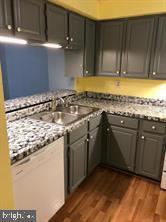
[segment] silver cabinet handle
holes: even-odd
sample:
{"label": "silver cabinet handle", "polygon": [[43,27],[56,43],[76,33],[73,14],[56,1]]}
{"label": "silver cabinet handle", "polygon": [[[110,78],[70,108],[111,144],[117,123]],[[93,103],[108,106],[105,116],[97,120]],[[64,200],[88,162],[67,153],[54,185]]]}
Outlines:
{"label": "silver cabinet handle", "polygon": [[151,73],[155,76],[156,74],[156,72]]}
{"label": "silver cabinet handle", "polygon": [[66,40],[69,40],[69,37],[67,35]]}
{"label": "silver cabinet handle", "polygon": [[11,25],[7,25],[8,30],[12,30],[12,26]]}
{"label": "silver cabinet handle", "polygon": [[21,32],[21,28],[19,26],[17,29],[18,32]]}
{"label": "silver cabinet handle", "polygon": [[107,127],[107,131],[110,131],[109,127],[108,129]]}
{"label": "silver cabinet handle", "polygon": [[87,75],[89,73],[87,69],[85,72]]}
{"label": "silver cabinet handle", "polygon": [[116,73],[119,74],[119,70],[117,70]]}
{"label": "silver cabinet handle", "polygon": [[123,74],[126,74],[126,71],[123,71]]}
{"label": "silver cabinet handle", "polygon": [[72,42],[75,40],[72,38],[69,40]]}
{"label": "silver cabinet handle", "polygon": [[156,128],[156,126],[152,126],[152,130],[155,130]]}
{"label": "silver cabinet handle", "polygon": [[122,124],[124,124],[124,121],[122,120],[119,122]]}
{"label": "silver cabinet handle", "polygon": [[86,139],[86,142],[89,142],[89,139]]}
{"label": "silver cabinet handle", "polygon": [[144,140],[146,138],[143,136],[141,136],[141,139]]}

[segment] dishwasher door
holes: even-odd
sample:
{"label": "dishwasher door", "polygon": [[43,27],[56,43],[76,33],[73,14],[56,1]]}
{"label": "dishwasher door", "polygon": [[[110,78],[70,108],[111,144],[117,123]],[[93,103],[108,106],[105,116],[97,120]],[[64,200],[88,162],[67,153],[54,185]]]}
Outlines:
{"label": "dishwasher door", "polygon": [[46,222],[61,208],[64,203],[64,150],[64,138],[62,137],[51,144],[43,148],[39,151],[12,166],[13,176],[14,197],[15,205],[15,209],[32,209],[36,210],[37,218],[37,222]]}

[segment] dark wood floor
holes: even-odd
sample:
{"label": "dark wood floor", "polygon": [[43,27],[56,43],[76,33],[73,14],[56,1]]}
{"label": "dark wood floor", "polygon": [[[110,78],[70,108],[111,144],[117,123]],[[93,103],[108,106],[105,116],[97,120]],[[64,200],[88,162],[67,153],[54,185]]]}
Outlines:
{"label": "dark wood floor", "polygon": [[52,218],[50,222],[118,222],[166,222],[166,191],[160,190],[159,184],[157,184],[132,176],[113,171],[114,170],[103,168],[97,168],[94,172],[90,177],[86,179],[69,199],[62,209]]}

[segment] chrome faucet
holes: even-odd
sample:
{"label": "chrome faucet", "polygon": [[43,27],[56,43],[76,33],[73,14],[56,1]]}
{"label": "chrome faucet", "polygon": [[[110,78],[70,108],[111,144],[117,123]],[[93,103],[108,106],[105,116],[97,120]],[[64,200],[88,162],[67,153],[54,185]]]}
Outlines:
{"label": "chrome faucet", "polygon": [[53,97],[52,100],[51,108],[53,112],[56,111],[57,103],[57,101],[55,97]]}
{"label": "chrome faucet", "polygon": [[61,104],[64,108],[65,105],[65,101],[61,96],[59,99],[62,103]]}

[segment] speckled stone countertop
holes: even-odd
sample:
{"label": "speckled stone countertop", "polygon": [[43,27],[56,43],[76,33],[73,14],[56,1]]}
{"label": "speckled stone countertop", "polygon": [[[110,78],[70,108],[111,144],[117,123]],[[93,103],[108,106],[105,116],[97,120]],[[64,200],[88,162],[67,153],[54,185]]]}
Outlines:
{"label": "speckled stone countertop", "polygon": [[162,106],[142,105],[134,103],[130,103],[115,101],[101,99],[87,98],[86,99],[82,99],[78,101],[77,100],[77,104],[94,107],[102,109],[104,111],[108,112],[112,114],[122,115],[124,116],[135,117],[143,119],[153,120],[155,121],[166,122],[166,107]]}
{"label": "speckled stone countertop", "polygon": [[7,100],[5,102],[5,111],[8,112],[16,110],[27,107],[38,104],[52,100],[52,98],[58,98],[67,96],[71,95],[76,94],[76,92],[75,90],[61,89],[62,90],[57,90],[44,93],[32,95],[33,96],[20,97],[15,99]]}
{"label": "speckled stone countertop", "polygon": [[66,127],[58,125],[54,123],[49,123],[38,120],[32,119],[30,117],[24,118],[21,119],[13,122],[9,122],[7,125],[9,143],[10,153],[11,163],[13,164],[18,161],[24,158],[34,152],[51,143],[68,132],[78,127],[83,124],[83,123],[89,119],[99,115],[102,113],[102,109],[100,109],[88,115],[71,124],[67,125]]}

